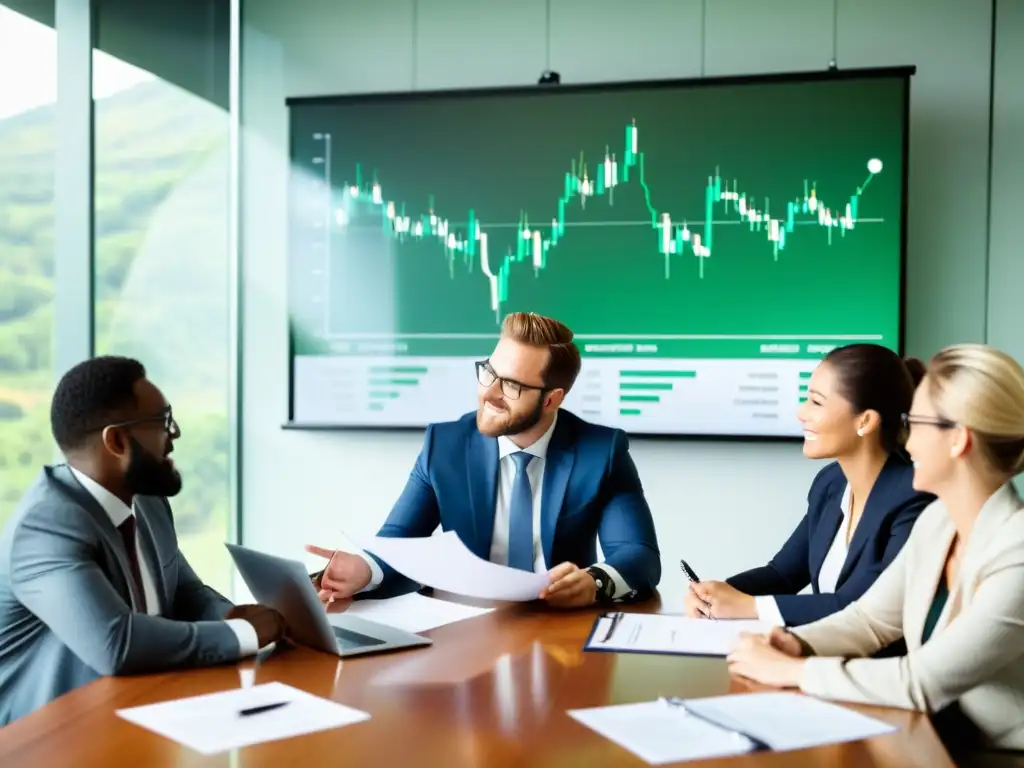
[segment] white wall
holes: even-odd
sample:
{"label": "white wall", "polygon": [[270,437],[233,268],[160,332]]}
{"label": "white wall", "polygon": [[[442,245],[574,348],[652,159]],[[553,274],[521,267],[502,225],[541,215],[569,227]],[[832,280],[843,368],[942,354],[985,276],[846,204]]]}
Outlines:
{"label": "white wall", "polygon": [[[1021,210],[1024,205],[1024,75],[1024,3],[1017,0],[1000,0],[996,16],[997,28],[992,126],[993,165],[991,186],[990,251],[989,270],[988,341],[1013,355],[1024,364],[1024,247],[1020,233]],[[1018,486],[1024,488],[1024,483],[1018,477]]]}
{"label": "white wall", "polygon": [[[421,433],[325,433],[282,431],[287,405],[286,252],[287,96],[532,83],[546,65],[545,0],[387,0],[245,1],[243,42],[244,197],[243,540],[248,545],[294,556],[306,541],[338,546],[341,531],[374,532],[398,494],[420,447]],[[913,85],[909,242],[908,352],[926,356],[948,342],[984,339],[989,285],[999,285],[999,274],[986,281],[991,4],[956,0],[839,0],[837,17],[825,0],[593,0],[551,0],[551,65],[566,82],[679,77],[824,68],[835,51],[840,67],[917,64]],[[637,440],[632,448],[655,515],[665,565],[662,589],[679,596],[682,585],[676,560],[683,555],[702,574],[719,578],[768,558],[803,513],[806,488],[819,466],[803,458],[798,445]],[[1003,298],[993,319],[1005,340],[1024,323],[1022,311]],[[1022,272],[1006,249],[994,269]],[[1020,134],[1020,102],[1003,117]],[[1012,213],[999,223],[1008,239]],[[1008,146],[1012,127],[1006,126],[1001,141]]]}

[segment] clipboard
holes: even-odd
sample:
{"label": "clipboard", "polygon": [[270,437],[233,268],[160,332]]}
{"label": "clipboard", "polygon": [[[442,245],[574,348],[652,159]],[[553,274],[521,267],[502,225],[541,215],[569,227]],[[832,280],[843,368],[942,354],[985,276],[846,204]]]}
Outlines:
{"label": "clipboard", "polygon": [[606,611],[597,615],[583,646],[583,651],[725,658],[729,654],[743,632],[766,633],[771,629],[771,623],[748,620],[719,620],[695,619],[682,615]]}

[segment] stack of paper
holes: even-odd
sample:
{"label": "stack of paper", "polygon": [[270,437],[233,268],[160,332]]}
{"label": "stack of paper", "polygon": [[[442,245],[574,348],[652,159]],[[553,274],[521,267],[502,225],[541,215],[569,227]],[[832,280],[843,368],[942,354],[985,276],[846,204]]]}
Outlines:
{"label": "stack of paper", "polygon": [[414,592],[396,597],[384,599],[371,599],[355,601],[341,614],[328,614],[329,621],[339,617],[353,615],[413,633],[419,633],[445,625],[491,612],[494,608],[482,608],[429,597]]}
{"label": "stack of paper", "polygon": [[785,751],[869,738],[895,732],[893,726],[839,706],[794,693],[772,692],[733,695],[681,701],[677,706],[665,700],[569,711],[568,715],[631,752],[649,764],[661,764],[743,754],[755,750],[754,740],[765,742],[772,751]]}
{"label": "stack of paper", "polygon": [[[203,754],[210,754],[329,729],[364,721],[370,718],[369,714],[310,694],[278,682],[121,710],[116,715]],[[286,705],[246,715],[244,711],[281,703]]]}
{"label": "stack of paper", "polygon": [[745,620],[721,620],[697,619],[676,615],[628,613],[607,613],[598,618],[586,646],[586,650],[601,650],[618,652],[657,653],[687,655],[726,656],[733,650],[741,632],[766,633],[772,625],[765,622]]}

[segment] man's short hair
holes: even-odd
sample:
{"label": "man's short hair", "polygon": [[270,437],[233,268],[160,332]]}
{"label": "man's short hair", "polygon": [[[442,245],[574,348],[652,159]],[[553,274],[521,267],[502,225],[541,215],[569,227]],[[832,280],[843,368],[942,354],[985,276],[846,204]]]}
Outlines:
{"label": "man's short hair", "polygon": [[542,376],[544,386],[551,389],[560,388],[568,392],[574,384],[581,367],[581,354],[573,340],[574,334],[566,325],[555,319],[533,313],[515,312],[507,315],[502,324],[501,335],[521,343],[537,347],[543,347],[549,350],[549,359]]}
{"label": "man's short hair", "polygon": [[99,356],[81,362],[66,372],[57,384],[51,403],[50,419],[52,436],[63,453],[83,447],[90,433],[117,419],[128,408],[136,405],[134,385],[147,374],[144,367],[138,360],[117,356]]}

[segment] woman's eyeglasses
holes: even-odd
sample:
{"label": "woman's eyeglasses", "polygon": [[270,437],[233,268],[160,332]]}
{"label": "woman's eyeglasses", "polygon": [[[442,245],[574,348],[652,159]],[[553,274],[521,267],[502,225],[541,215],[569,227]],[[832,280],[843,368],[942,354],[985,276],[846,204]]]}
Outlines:
{"label": "woman's eyeglasses", "polygon": [[927,416],[904,413],[901,416],[903,427],[909,429],[913,424],[934,426],[940,429],[951,429],[956,428],[960,425],[954,421],[940,417]]}

